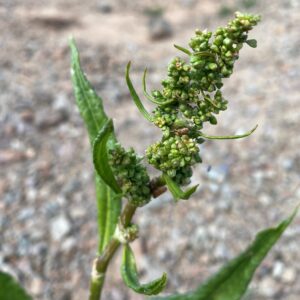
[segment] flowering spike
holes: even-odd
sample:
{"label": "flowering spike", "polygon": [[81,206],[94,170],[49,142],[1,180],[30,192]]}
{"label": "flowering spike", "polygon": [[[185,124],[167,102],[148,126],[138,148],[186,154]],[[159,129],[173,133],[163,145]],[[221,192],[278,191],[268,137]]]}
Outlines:
{"label": "flowering spike", "polygon": [[[245,43],[255,46],[255,42],[248,39],[248,33],[260,20],[260,16],[237,13],[235,17],[227,26],[218,28],[214,33],[207,30],[196,30],[195,35],[189,42],[190,50],[174,44],[174,46],[189,56],[188,62],[178,57],[174,58],[168,66],[168,77],[162,81],[162,90],[151,91],[151,100],[158,105],[153,112],[153,123],[162,130],[162,139],[149,147],[146,152],[146,156],[150,164],[169,176],[178,186],[189,183],[189,179],[192,175],[192,167],[201,161],[198,145],[208,139],[237,139],[251,135],[257,127],[244,134],[233,136],[210,136],[201,132],[206,121],[213,125],[217,124],[217,115],[222,111],[226,110],[228,102],[224,97],[221,90],[224,79],[230,77],[233,72],[234,65],[239,56],[239,52]],[[146,74],[145,71],[143,80],[145,92],[146,88],[145,80]]]}

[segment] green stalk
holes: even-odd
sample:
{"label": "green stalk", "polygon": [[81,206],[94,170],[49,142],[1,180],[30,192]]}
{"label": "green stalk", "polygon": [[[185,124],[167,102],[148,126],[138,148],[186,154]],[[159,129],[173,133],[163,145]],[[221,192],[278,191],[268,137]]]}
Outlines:
{"label": "green stalk", "polygon": [[[104,284],[106,271],[111,260],[114,255],[121,244],[119,240],[113,237],[107,245],[104,250],[102,254],[100,255],[94,260],[93,265],[90,283],[90,291],[89,300],[100,300],[101,298],[102,289]],[[127,203],[120,217],[119,222],[120,226],[124,228],[128,227],[130,224],[137,207],[129,203]]]}
{"label": "green stalk", "polygon": [[100,300],[101,294],[102,289],[104,284],[105,278],[104,274],[101,274],[97,272],[96,267],[97,259],[95,259],[93,263],[92,274],[91,274],[89,296],[89,300]]}

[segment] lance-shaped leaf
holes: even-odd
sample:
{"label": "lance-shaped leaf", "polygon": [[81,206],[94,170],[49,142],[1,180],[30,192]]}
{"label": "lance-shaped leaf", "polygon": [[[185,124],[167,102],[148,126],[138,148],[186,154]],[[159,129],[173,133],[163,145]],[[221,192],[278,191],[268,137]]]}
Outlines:
{"label": "lance-shaped leaf", "polygon": [[243,252],[237,257],[228,262],[221,270],[214,275],[206,282],[194,291],[184,294],[179,294],[165,297],[155,298],[157,300],[227,300],[240,300],[245,293],[250,282],[257,268],[273,246],[278,240],[294,218],[298,210],[298,207],[291,216],[282,222],[276,227],[264,230],[258,233],[253,243]]}
{"label": "lance-shaped leaf", "polygon": [[146,295],[156,295],[162,291],[165,287],[167,282],[167,276],[165,272],[162,277],[145,284],[141,284],[139,281],[138,276],[136,264],[133,252],[128,244],[124,244],[123,257],[121,269],[121,274],[124,282],[127,286],[135,291],[135,292]]}
{"label": "lance-shaped leaf", "polygon": [[[108,118],[103,108],[103,100],[97,95],[92,86],[81,69],[79,52],[73,39],[70,40],[71,58],[71,73],[75,97],[77,105],[88,132],[91,145],[91,147],[99,131],[108,120]],[[98,250],[99,254],[101,254],[106,244],[107,244],[115,229],[121,209],[121,199],[115,197],[115,193],[108,187],[98,174],[95,174],[96,189],[98,220],[99,241]],[[115,142],[114,134],[111,134],[109,138],[111,142]]]}
{"label": "lance-shaped leaf", "polygon": [[100,130],[94,142],[93,149],[93,158],[94,166],[98,174],[103,180],[114,192],[118,194],[122,192],[115,178],[112,170],[109,164],[107,152],[108,152],[107,145],[108,141],[114,130],[113,127],[113,123],[111,119],[109,119]]}
{"label": "lance-shaped leaf", "polygon": [[247,132],[243,134],[230,136],[212,136],[204,134],[205,133],[200,133],[200,137],[201,136],[204,138],[214,140],[219,140],[234,139],[238,139],[250,136],[257,128],[258,126],[257,124],[254,128]]}
{"label": "lance-shaped leaf", "polygon": [[190,51],[187,49],[181,46],[174,44],[174,47],[179,50],[190,56],[192,54],[191,51]]}
{"label": "lance-shaped leaf", "polygon": [[143,78],[143,91],[146,98],[152,102],[158,105],[162,106],[170,104],[175,101],[173,99],[161,102],[162,101],[158,101],[155,99],[147,92],[146,83],[147,67],[144,71]]}
{"label": "lance-shaped leaf", "polygon": [[10,275],[1,271],[0,272],[0,300],[33,300],[14,278]]}
{"label": "lance-shaped leaf", "polygon": [[192,54],[198,56],[203,57],[211,57],[216,58],[216,55],[210,52],[206,51],[201,51],[199,52],[195,52]]}
{"label": "lance-shaped leaf", "polygon": [[210,103],[213,107],[218,108],[217,104],[209,97],[204,95],[204,100],[205,100]]}
{"label": "lance-shaped leaf", "polygon": [[145,108],[142,103],[136,91],[133,86],[132,82],[129,75],[130,70],[131,62],[128,62],[126,69],[126,82],[132,98],[137,107],[141,113],[148,121],[152,122],[152,118],[151,116]]}
{"label": "lance-shaped leaf", "polygon": [[174,181],[171,178],[171,177],[166,174],[163,174],[163,177],[166,183],[169,190],[172,194],[175,200],[177,201],[180,199],[186,200],[190,198],[190,197],[196,190],[198,186],[198,184],[192,187],[185,191],[181,190],[180,186]]}
{"label": "lance-shaped leaf", "polygon": [[71,74],[76,102],[80,112],[82,118],[87,128],[90,139],[91,144],[92,144],[98,133],[108,119],[108,118],[104,111],[103,107],[103,103],[102,99],[98,96],[90,83],[81,69],[79,53],[74,40],[72,38],[70,41],[71,55]]}

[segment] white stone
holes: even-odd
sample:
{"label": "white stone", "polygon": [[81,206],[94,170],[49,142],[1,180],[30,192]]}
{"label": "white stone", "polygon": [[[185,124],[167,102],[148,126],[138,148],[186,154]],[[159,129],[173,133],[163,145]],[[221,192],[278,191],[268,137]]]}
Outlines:
{"label": "white stone", "polygon": [[62,215],[58,216],[51,221],[50,228],[50,233],[53,240],[58,241],[62,240],[62,238],[68,234],[71,228],[71,225],[69,221],[65,215]]}
{"label": "white stone", "polygon": [[293,283],[295,281],[297,274],[296,275],[296,270],[292,268],[288,268],[283,272],[282,277],[282,282],[287,283]]}
{"label": "white stone", "polygon": [[70,237],[66,239],[62,244],[61,249],[65,252],[69,252],[73,250],[75,248],[76,244],[76,239],[72,237]]}
{"label": "white stone", "polygon": [[274,278],[281,278],[282,275],[284,270],[284,266],[283,262],[279,261],[276,261],[273,268],[272,274]]}
{"label": "white stone", "polygon": [[268,277],[262,280],[259,285],[259,290],[260,294],[266,297],[274,297],[274,296],[278,291],[278,285],[272,278]]}
{"label": "white stone", "polygon": [[43,284],[42,280],[38,278],[34,278],[31,283],[30,286],[30,290],[33,295],[40,295],[42,293],[43,289]]}

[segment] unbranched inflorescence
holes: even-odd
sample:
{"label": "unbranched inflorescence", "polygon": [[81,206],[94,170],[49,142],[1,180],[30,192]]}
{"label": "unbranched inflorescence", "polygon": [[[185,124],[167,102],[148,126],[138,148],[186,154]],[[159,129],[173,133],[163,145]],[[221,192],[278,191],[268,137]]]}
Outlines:
{"label": "unbranched inflorescence", "polygon": [[[214,34],[206,30],[202,31],[196,30],[195,36],[191,40],[189,44],[191,50],[175,46],[189,56],[189,62],[177,57],[172,60],[168,67],[168,77],[162,81],[162,89],[153,91],[148,95],[145,84],[146,70],[144,74],[144,92],[148,99],[157,105],[152,114],[148,119],[163,131],[161,140],[149,146],[146,152],[146,158],[150,164],[168,176],[176,183],[180,185],[188,184],[192,175],[192,167],[196,164],[202,162],[199,153],[199,145],[204,141],[202,131],[204,123],[208,122],[213,125],[217,124],[216,116],[221,111],[226,110],[228,101],[224,98],[221,90],[224,78],[228,78],[232,74],[234,65],[239,56],[239,52],[245,43],[252,47],[256,47],[256,40],[248,40],[248,33],[260,20],[260,16],[236,13],[235,19],[229,22],[227,26],[218,28]],[[110,161],[125,196],[137,206],[142,206],[150,201],[150,180],[145,167],[141,165],[141,161],[131,149],[128,153],[122,147],[118,147],[110,152]]]}

